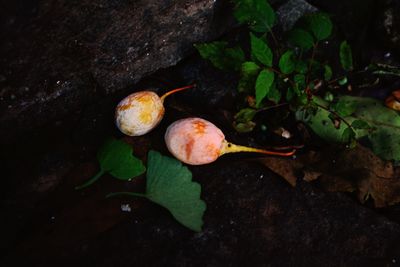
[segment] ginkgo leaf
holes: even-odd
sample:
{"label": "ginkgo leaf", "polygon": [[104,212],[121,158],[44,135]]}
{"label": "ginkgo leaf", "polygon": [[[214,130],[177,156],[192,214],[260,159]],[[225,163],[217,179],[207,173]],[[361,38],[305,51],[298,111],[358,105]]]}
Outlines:
{"label": "ginkgo leaf", "polygon": [[116,178],[122,180],[127,180],[140,175],[144,173],[146,169],[141,160],[137,158],[132,155],[133,151],[130,145],[120,140],[115,139],[111,139],[106,142],[98,152],[97,157],[100,165],[100,169],[99,173],[89,180],[83,184],[75,188],[77,189],[81,189],[86,187],[92,184],[101,177],[104,173],[108,172],[109,173]]}
{"label": "ginkgo leaf", "polygon": [[198,183],[192,181],[192,175],[189,169],[178,160],[164,156],[155,151],[150,151],[148,157],[148,164],[146,188],[146,197],[150,200],[164,207],[169,210],[176,220],[185,226],[195,231],[201,231],[203,223],[202,217],[206,209],[206,205],[204,201],[200,199],[201,187]]}

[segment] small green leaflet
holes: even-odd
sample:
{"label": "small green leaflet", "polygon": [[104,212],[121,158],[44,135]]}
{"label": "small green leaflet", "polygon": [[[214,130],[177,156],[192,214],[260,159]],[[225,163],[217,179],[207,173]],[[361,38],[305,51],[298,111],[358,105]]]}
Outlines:
{"label": "small green leaflet", "polygon": [[259,107],[263,99],[267,96],[274,81],[274,73],[271,71],[265,69],[263,70],[262,70],[257,78],[256,83],[256,106]]}
{"label": "small green leaflet", "polygon": [[306,85],[306,78],[304,74],[297,74],[295,75],[294,75],[293,79],[295,84],[298,89],[298,91],[303,90],[305,89]]}
{"label": "small green leaflet", "polygon": [[292,50],[288,50],[282,55],[279,61],[279,67],[283,74],[289,74],[291,73],[295,70],[296,64],[293,57],[294,57],[294,53]]}
{"label": "small green leaflet", "polygon": [[169,210],[175,219],[183,225],[194,231],[201,231],[203,223],[203,215],[206,209],[206,205],[204,201],[200,199],[201,187],[198,183],[192,181],[192,175],[189,169],[178,160],[162,155],[158,152],[154,151],[150,151],[148,155],[148,167],[146,177],[146,193],[144,194],[130,192],[112,193],[107,196],[108,197],[119,195],[126,195],[144,197],[160,205]]}
{"label": "small green leaflet", "polygon": [[352,51],[350,45],[346,42],[348,41],[343,41],[340,46],[340,61],[342,66],[344,70],[349,71],[353,70],[353,66]]}
{"label": "small green leaflet", "polygon": [[327,81],[331,80],[332,76],[332,68],[328,65],[325,64],[324,67],[324,80]]}
{"label": "small green leaflet", "polygon": [[303,29],[295,28],[288,33],[288,37],[287,38],[289,43],[302,49],[307,50],[314,46],[314,41],[312,35]]}
{"label": "small green leaflet", "polygon": [[231,48],[227,48],[228,42],[216,41],[211,43],[197,44],[194,45],[199,52],[202,58],[209,60],[217,68],[223,70],[239,70],[241,66],[242,62],[244,62],[245,58],[244,51],[239,47],[235,47]]}
{"label": "small green leaflet", "polygon": [[273,55],[271,50],[265,42],[261,39],[255,36],[254,34],[250,33],[251,45],[251,52],[255,57],[258,61],[259,61],[264,65],[268,67],[272,66],[273,59]]}
{"label": "small green leaflet", "polygon": [[342,98],[337,101],[337,103],[332,104],[332,109],[337,112],[340,116],[345,117],[346,117],[352,114],[356,111],[357,107],[357,103],[356,102],[348,101],[344,101],[346,100]]}
{"label": "small green leaflet", "polygon": [[371,127],[366,121],[360,120],[356,120],[352,122],[351,126],[355,129],[371,129]]}
{"label": "small green leaflet", "polygon": [[295,71],[302,74],[306,74],[308,70],[308,66],[306,62],[302,60],[300,60],[296,62],[296,64]]}
{"label": "small green leaflet", "polygon": [[327,15],[320,13],[315,13],[305,16],[305,20],[309,29],[313,34],[315,38],[319,41],[326,39],[331,35],[333,26],[331,21],[329,17]]}
{"label": "small green leaflet", "polygon": [[238,85],[238,91],[241,92],[245,92],[252,93],[254,89],[256,79],[259,73],[261,68],[255,63],[253,62],[245,62],[242,64],[241,71],[241,76]]}
{"label": "small green leaflet", "polygon": [[234,17],[241,23],[248,23],[252,31],[257,32],[265,32],[270,31],[274,24],[276,19],[276,15],[272,8],[266,0],[234,0],[235,4]]}
{"label": "small green leaflet", "polygon": [[271,86],[269,91],[267,95],[267,98],[271,101],[277,104],[280,101],[281,97],[281,93],[276,86],[276,83],[273,83]]}
{"label": "small green leaflet", "polygon": [[239,111],[234,117],[235,121],[233,125],[236,131],[241,133],[250,132],[253,130],[256,125],[256,124],[252,121],[257,112],[255,109],[249,108],[244,108]]}
{"label": "small green leaflet", "polygon": [[120,140],[114,139],[109,139],[103,146],[99,151],[97,155],[98,160],[100,165],[100,169],[99,173],[89,180],[83,184],[76,187],[77,190],[84,188],[90,185],[100,178],[103,174],[107,172],[116,178],[122,180],[128,180],[132,178],[140,175],[144,173],[146,169],[141,160],[140,160],[132,155],[132,150],[131,146]]}
{"label": "small green leaflet", "polygon": [[253,120],[253,119],[257,112],[258,111],[252,108],[243,108],[245,109],[241,109],[238,113],[235,114],[234,118],[236,122],[247,122]]}

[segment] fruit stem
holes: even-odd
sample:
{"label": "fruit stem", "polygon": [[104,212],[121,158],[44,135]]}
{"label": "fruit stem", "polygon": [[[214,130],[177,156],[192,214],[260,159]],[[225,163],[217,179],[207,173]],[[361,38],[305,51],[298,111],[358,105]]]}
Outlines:
{"label": "fruit stem", "polygon": [[283,152],[273,151],[255,148],[238,145],[228,142],[225,140],[222,148],[220,154],[221,155],[228,153],[248,152],[259,153],[268,155],[281,156],[291,156],[296,152],[296,148],[288,152]]}
{"label": "fruit stem", "polygon": [[87,187],[91,185],[99,179],[105,172],[104,170],[100,170],[97,174],[90,179],[84,183],[80,185],[75,187],[75,190],[80,190]]}
{"label": "fruit stem", "polygon": [[194,83],[193,85],[191,85],[179,88],[174,89],[168,92],[161,96],[161,101],[164,102],[165,98],[169,96],[170,95],[183,90],[195,87]]}

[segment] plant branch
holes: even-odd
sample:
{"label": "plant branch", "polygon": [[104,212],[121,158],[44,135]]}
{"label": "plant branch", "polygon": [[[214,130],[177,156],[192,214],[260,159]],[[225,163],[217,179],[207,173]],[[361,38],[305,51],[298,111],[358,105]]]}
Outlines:
{"label": "plant branch", "polygon": [[315,55],[318,45],[318,40],[313,46],[312,54],[311,57],[307,72],[306,84],[308,84],[309,80],[310,73],[312,69],[312,65]]}
{"label": "plant branch", "polygon": [[97,174],[90,179],[84,183],[80,185],[75,187],[75,190],[79,190],[85,188],[89,186],[98,180],[105,172],[104,170],[100,170]]}
{"label": "plant branch", "polygon": [[345,123],[346,125],[354,131],[354,128],[341,116],[336,112],[329,109],[319,104],[315,103],[314,103],[316,106],[327,111],[335,116]]}

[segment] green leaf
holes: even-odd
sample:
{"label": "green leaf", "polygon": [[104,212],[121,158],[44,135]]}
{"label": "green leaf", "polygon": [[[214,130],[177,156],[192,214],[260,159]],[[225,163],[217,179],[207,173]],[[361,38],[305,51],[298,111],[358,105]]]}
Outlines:
{"label": "green leaf", "polygon": [[355,139],[356,135],[356,134],[352,128],[348,127],[343,131],[342,138],[343,143],[348,143]]}
{"label": "green leaf", "polygon": [[356,129],[371,129],[371,127],[366,121],[360,120],[356,120],[352,122],[351,126]]}
{"label": "green leaf", "polygon": [[245,109],[241,109],[238,113],[235,114],[234,118],[236,122],[247,122],[253,120],[253,119],[257,112],[255,109],[249,108],[243,108]]}
{"label": "green leaf", "polygon": [[234,122],[233,126],[237,132],[242,133],[247,133],[252,131],[256,125],[257,124],[252,121],[249,121],[245,122],[240,122],[238,123]]}
{"label": "green leaf", "polygon": [[257,124],[252,121],[257,112],[255,109],[249,108],[243,108],[245,109],[241,109],[238,113],[236,113],[234,117],[235,121],[234,120],[233,126],[237,132],[242,133],[244,133],[251,132]]}
{"label": "green leaf", "polygon": [[294,46],[296,46],[305,50],[307,50],[314,46],[314,40],[311,34],[304,30],[302,29],[296,28],[291,30],[288,34],[288,42]]}
{"label": "green leaf", "polygon": [[331,35],[333,26],[331,21],[329,17],[327,15],[320,13],[314,13],[309,15],[305,16],[305,19],[308,27],[318,41],[320,41],[326,39]]}
{"label": "green leaf", "polygon": [[290,102],[296,95],[295,90],[291,87],[290,86],[287,90],[286,95],[286,101]]}
{"label": "green leaf", "polygon": [[347,77],[344,77],[338,81],[338,84],[342,86],[346,84],[347,84],[348,80],[347,81]]}
{"label": "green leaf", "polygon": [[272,8],[266,0],[235,0],[235,6],[234,15],[237,20],[241,23],[248,23],[252,31],[259,32],[265,32],[270,31],[276,21],[276,17],[275,13]]}
{"label": "green leaf", "polygon": [[343,41],[340,46],[340,61],[342,66],[344,70],[349,71],[353,70],[353,66],[352,51],[350,45],[346,42],[348,41]]}
{"label": "green leaf", "polygon": [[294,75],[293,79],[295,84],[299,91],[300,90],[304,90],[306,86],[306,78],[304,74],[298,74]]}
{"label": "green leaf", "polygon": [[328,65],[324,65],[324,80],[327,81],[331,80],[332,76],[332,68]]}
{"label": "green leaf", "polygon": [[292,50],[288,50],[282,55],[279,61],[279,67],[283,74],[289,74],[291,73],[295,70],[296,64],[293,57],[294,57],[294,53]]}
{"label": "green leaf", "polygon": [[188,168],[182,165],[182,163],[175,159],[164,156],[155,151],[150,151],[148,157],[148,164],[146,188],[146,195],[148,199],[168,209],[176,220],[193,231],[201,231],[203,223],[202,217],[206,209],[206,205],[204,201],[200,199],[201,187],[198,183],[192,181],[192,174]]}
{"label": "green leaf", "polygon": [[131,146],[120,140],[114,139],[109,139],[103,146],[99,151],[97,155],[97,158],[100,164],[100,172],[92,178],[85,183],[81,185],[76,187],[76,189],[81,189],[86,187],[90,185],[100,178],[103,174],[107,172],[116,178],[122,180],[127,180],[140,175],[144,173],[146,169],[141,160],[140,160],[132,155],[132,150]]}
{"label": "green leaf", "polygon": [[282,96],[281,92],[278,89],[275,84],[276,83],[273,83],[267,95],[267,98],[271,101],[275,103],[279,103],[280,100]]}
{"label": "green leaf", "polygon": [[255,36],[254,34],[250,33],[251,45],[251,52],[255,57],[258,60],[263,64],[268,67],[272,66],[273,59],[273,55],[271,50],[265,42],[261,39]]}
{"label": "green leaf", "polygon": [[260,73],[257,78],[256,83],[256,106],[259,107],[262,101],[267,95],[273,83],[274,79],[274,73],[268,70],[264,69]]}
{"label": "green leaf", "polygon": [[[364,97],[342,96],[339,99],[343,106],[352,106],[354,110],[351,115],[344,118],[354,129],[356,140],[365,137],[368,139],[373,152],[383,159],[390,160],[400,161],[400,114],[393,110],[387,108],[378,100]],[[306,116],[305,110],[298,110],[296,113],[296,118],[301,121],[304,121],[314,132],[322,138],[330,142],[344,143],[343,137],[344,131],[349,127],[342,122],[337,130],[329,120],[330,113],[324,109],[318,108],[316,113],[311,116]],[[316,97],[312,98],[322,106],[329,108],[328,103]],[[366,123],[356,122],[360,120]],[[366,124],[368,124],[368,129]]]}
{"label": "green leaf", "polygon": [[217,68],[223,70],[240,70],[241,64],[245,61],[245,56],[243,50],[239,47],[227,48],[228,43],[226,42],[217,41],[212,43],[196,44],[194,46],[199,52],[202,58],[208,60]]}
{"label": "green leaf", "polygon": [[[329,142],[338,143],[342,143],[344,142],[343,138],[344,132],[348,127],[345,123],[340,123],[339,127],[336,128],[330,117],[331,113],[324,109],[318,107],[312,114],[308,109],[303,108],[299,109],[296,113],[297,120],[305,122],[318,136],[325,140]],[[319,98],[314,96],[313,101],[317,104],[325,107],[329,110],[329,103]]]}
{"label": "green leaf", "polygon": [[241,92],[252,92],[254,89],[256,79],[260,71],[260,68],[256,63],[252,62],[244,62],[241,67],[241,77],[238,84],[238,91]]}
{"label": "green leaf", "polygon": [[300,60],[296,62],[296,64],[295,71],[301,74],[306,74],[308,70],[308,67],[307,62],[303,61],[304,60]]}
{"label": "green leaf", "polygon": [[348,116],[352,114],[356,111],[357,107],[357,103],[355,102],[345,100],[347,99],[342,98],[338,100],[338,102],[332,105],[332,109],[337,112],[340,116],[344,117]]}

